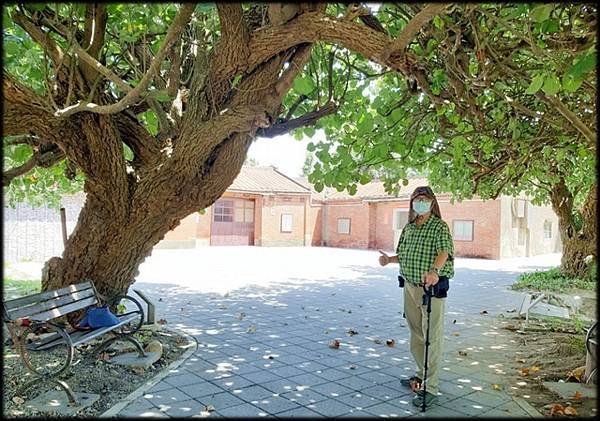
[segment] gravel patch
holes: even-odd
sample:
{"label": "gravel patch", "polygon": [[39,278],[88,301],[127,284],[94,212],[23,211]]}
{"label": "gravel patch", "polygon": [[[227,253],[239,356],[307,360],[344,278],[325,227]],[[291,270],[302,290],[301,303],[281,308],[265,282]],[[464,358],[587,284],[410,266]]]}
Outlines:
{"label": "gravel patch", "polygon": [[[91,406],[80,411],[74,417],[98,417],[141,386],[166,370],[171,364],[179,359],[194,343],[190,344],[188,337],[162,327],[148,329],[142,329],[134,335],[145,348],[151,341],[158,341],[163,345],[162,357],[147,369],[133,368],[110,363],[105,360],[117,354],[135,351],[130,342],[120,341],[112,344],[108,351],[93,358],[92,353],[93,349],[100,341],[85,344],[76,348],[72,366],[58,378],[65,381],[74,392],[81,392],[99,394],[101,398]],[[28,371],[14,347],[4,345],[3,350],[3,415],[9,417],[47,417],[59,415],[51,412],[42,412],[26,407],[27,402],[53,388],[53,384],[46,382],[37,382],[23,390],[26,383],[36,378]],[[53,351],[48,350],[34,360],[39,363],[50,364],[54,363],[61,364],[66,360],[64,348],[59,347]]]}

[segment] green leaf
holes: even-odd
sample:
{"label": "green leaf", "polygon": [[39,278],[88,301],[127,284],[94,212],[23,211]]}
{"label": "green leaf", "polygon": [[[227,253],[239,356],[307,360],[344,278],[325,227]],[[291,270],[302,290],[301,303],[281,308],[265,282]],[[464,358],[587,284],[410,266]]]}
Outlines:
{"label": "green leaf", "polygon": [[360,176],[359,183],[362,185],[368,184],[372,179],[372,178],[369,173],[364,173]]}
{"label": "green leaf", "polygon": [[348,188],[349,195],[354,196],[357,192],[357,186],[354,184]]}
{"label": "green leaf", "polygon": [[306,76],[301,76],[303,77],[297,77],[294,81],[293,86],[295,90],[301,94],[307,95],[311,93],[313,91],[315,87],[314,83],[311,78]]}
{"label": "green leaf", "polygon": [[444,25],[444,24],[443,20],[437,15],[433,18],[433,22],[434,26],[438,29],[442,29]]}
{"label": "green leaf", "polygon": [[301,130],[298,130],[294,131],[294,139],[299,141],[303,140],[304,136],[302,131]]}
{"label": "green leaf", "polygon": [[314,143],[310,142],[307,145],[307,149],[309,152],[313,152],[314,151],[316,147]]}
{"label": "green leaf", "polygon": [[403,117],[404,117],[405,112],[404,111],[402,108],[396,108],[391,112],[391,116],[392,120],[394,123],[398,121]]}
{"label": "green leaf", "polygon": [[313,127],[307,127],[304,129],[304,133],[309,137],[312,138],[314,135],[316,131],[317,130]]}
{"label": "green leaf", "polygon": [[13,155],[15,161],[21,163],[28,159],[32,154],[31,148],[29,146],[25,145],[18,145],[15,149],[15,151]]}
{"label": "green leaf", "polygon": [[572,93],[578,90],[581,85],[583,81],[582,79],[578,79],[573,77],[571,74],[567,73],[563,75],[562,82],[563,90],[567,92]]}
{"label": "green leaf", "polygon": [[162,90],[154,92],[153,92],[151,96],[156,100],[160,102],[166,102],[171,101],[175,98],[170,96],[169,96],[166,91]]}
{"label": "green leaf", "polygon": [[561,86],[559,78],[555,75],[551,75],[551,76],[545,78],[544,83],[542,87],[542,89],[546,94],[550,95],[554,95],[560,91]]}
{"label": "green leaf", "polygon": [[558,32],[560,28],[559,27],[559,23],[557,20],[553,19],[549,19],[542,22],[541,28],[542,32],[549,34]]}
{"label": "green leaf", "polygon": [[545,21],[549,18],[551,13],[554,8],[554,4],[545,4],[536,7],[530,12],[530,16],[533,21],[537,22],[541,22]]}
{"label": "green leaf", "polygon": [[573,78],[578,79],[582,77],[586,73],[590,71],[595,69],[596,65],[596,51],[588,51],[567,71]]}
{"label": "green leaf", "polygon": [[542,86],[544,82],[544,75],[540,74],[536,76],[535,76],[532,81],[531,83],[525,92],[527,94],[535,94]]}
{"label": "green leaf", "polygon": [[324,187],[323,183],[319,182],[318,182],[314,184],[314,187],[317,192],[319,192],[323,191]]}
{"label": "green leaf", "polygon": [[403,179],[402,182],[403,186],[407,186],[409,184],[409,180],[407,179]]}

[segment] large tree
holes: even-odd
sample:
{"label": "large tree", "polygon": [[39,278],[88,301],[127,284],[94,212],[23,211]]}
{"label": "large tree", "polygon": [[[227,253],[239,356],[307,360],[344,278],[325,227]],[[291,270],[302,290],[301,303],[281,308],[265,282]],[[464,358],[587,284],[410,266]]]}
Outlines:
{"label": "large tree", "polygon": [[[359,89],[371,94],[373,100],[362,106],[341,108],[344,117],[336,130],[326,127],[327,141],[309,147],[319,160],[309,178],[319,189],[326,185],[355,192],[357,183],[364,183],[376,176],[382,179],[390,192],[398,187],[398,179],[406,179],[410,168],[428,172],[431,184],[461,200],[476,194],[484,198],[497,198],[500,194],[517,195],[525,192],[535,204],[550,203],[559,218],[559,230],[563,245],[562,271],[568,276],[582,276],[586,270],[586,256],[596,256],[596,96],[596,7],[587,4],[497,5],[469,5],[433,19],[433,24],[423,28],[410,44],[406,54],[413,70],[408,79],[400,79],[396,73],[388,73],[377,81],[370,77],[377,68],[365,61],[354,63],[365,74],[365,81]],[[417,12],[411,6],[398,4],[377,15],[383,24],[410,18]]]}
{"label": "large tree", "polygon": [[[429,25],[432,18],[446,9],[446,5],[413,6],[413,15],[386,28],[364,6],[317,3],[281,4],[243,4],[235,3],[162,5],[89,3],[85,4],[20,4],[4,8],[3,143],[9,168],[5,168],[3,183],[7,195],[18,198],[42,184],[41,189],[58,192],[70,186],[58,178],[60,172],[82,184],[87,199],[61,257],[53,257],[43,266],[42,289],[53,289],[88,278],[94,280],[100,292],[110,296],[124,291],[133,283],[140,263],[149,255],[154,245],[186,215],[210,205],[230,186],[244,162],[249,145],[257,135],[272,136],[312,124],[337,112],[342,104],[356,105],[345,97],[356,58],[366,59],[407,77],[415,77],[413,68],[406,62],[405,49],[418,32]],[[326,79],[312,79],[322,69],[327,69]]]}

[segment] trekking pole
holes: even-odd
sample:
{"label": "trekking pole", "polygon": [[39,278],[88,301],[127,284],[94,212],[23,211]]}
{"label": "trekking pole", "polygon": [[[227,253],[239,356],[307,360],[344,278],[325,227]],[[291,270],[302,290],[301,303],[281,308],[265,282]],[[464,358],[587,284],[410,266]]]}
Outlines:
{"label": "trekking pole", "polygon": [[426,412],[426,392],[427,382],[428,360],[428,353],[430,342],[429,340],[430,326],[431,300],[432,296],[430,288],[424,288],[425,293],[423,296],[423,304],[427,306],[427,325],[425,343],[425,353],[424,368],[423,391],[423,402],[421,412]]}

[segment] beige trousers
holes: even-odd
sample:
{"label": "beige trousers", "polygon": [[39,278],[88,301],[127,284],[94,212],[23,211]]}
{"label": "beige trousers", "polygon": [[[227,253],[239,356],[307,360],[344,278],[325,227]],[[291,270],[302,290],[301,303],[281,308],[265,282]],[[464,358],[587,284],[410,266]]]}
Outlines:
{"label": "beige trousers", "polygon": [[[422,304],[422,298],[425,290],[420,286],[414,286],[406,281],[404,289],[404,311],[410,332],[410,349],[417,366],[417,374],[422,380],[424,377],[425,345],[425,341],[427,326],[427,306]],[[430,344],[428,354],[427,386],[426,391],[437,395],[439,384],[439,373],[441,361],[443,342],[443,331],[445,299],[432,297],[431,305],[429,339]]]}

